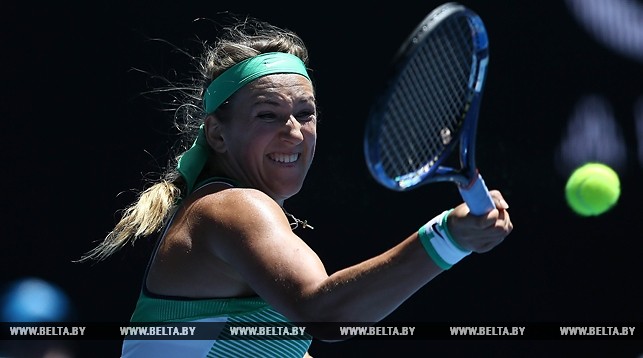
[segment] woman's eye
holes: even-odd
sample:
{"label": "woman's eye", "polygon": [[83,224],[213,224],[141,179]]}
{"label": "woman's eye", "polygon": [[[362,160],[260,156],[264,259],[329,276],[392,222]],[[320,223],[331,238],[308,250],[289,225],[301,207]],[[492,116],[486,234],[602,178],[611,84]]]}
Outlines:
{"label": "woman's eye", "polygon": [[307,122],[315,119],[316,117],[316,113],[313,111],[306,111],[304,112],[298,113],[296,117],[298,121],[303,122]]}
{"label": "woman's eye", "polygon": [[[273,112],[262,112],[257,114],[257,118],[263,121],[270,122],[280,121],[287,122],[290,117],[289,115],[281,115],[277,113]],[[315,111],[306,110],[295,114],[294,116],[298,121],[302,123],[311,121],[315,119],[316,115]]]}
{"label": "woman's eye", "polygon": [[270,121],[274,120],[278,117],[273,113],[261,113],[257,115],[257,117],[263,120]]}

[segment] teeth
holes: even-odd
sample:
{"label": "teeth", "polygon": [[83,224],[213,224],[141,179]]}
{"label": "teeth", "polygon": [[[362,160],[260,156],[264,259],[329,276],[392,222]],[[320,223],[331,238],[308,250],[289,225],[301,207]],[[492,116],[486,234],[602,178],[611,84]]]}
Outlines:
{"label": "teeth", "polygon": [[270,158],[275,161],[283,163],[290,163],[294,162],[298,159],[299,155],[298,153],[292,154],[291,154],[274,153],[270,155]]}

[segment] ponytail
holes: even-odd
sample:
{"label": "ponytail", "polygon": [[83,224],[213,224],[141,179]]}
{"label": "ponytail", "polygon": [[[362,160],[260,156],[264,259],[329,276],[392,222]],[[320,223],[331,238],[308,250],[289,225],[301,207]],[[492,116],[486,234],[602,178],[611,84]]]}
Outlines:
{"label": "ponytail", "polygon": [[174,183],[166,180],[162,180],[140,193],[136,201],[124,210],[122,217],[112,230],[99,245],[90,251],[79,260],[80,262],[91,260],[102,261],[129,243],[134,244],[137,239],[148,236],[160,231],[168,215],[174,207],[180,196],[181,191]]}

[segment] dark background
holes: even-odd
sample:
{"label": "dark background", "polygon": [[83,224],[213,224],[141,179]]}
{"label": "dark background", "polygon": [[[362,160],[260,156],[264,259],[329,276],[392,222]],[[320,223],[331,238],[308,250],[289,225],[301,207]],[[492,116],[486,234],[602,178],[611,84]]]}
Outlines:
{"label": "dark background", "polygon": [[[219,19],[220,11],[248,14],[295,31],[308,43],[321,112],[317,157],[303,191],[285,204],[294,215],[308,219],[316,230],[299,232],[333,272],[390,248],[440,211],[461,202],[455,186],[444,182],[401,194],[379,187],[368,174],[362,154],[363,121],[398,45],[438,1],[360,4],[286,1],[252,3],[210,1],[52,2],[43,4],[3,2],[0,26],[2,95],[0,99],[3,164],[1,238],[2,284],[33,276],[53,282],[68,294],[74,309],[74,320],[93,322],[127,322],[134,307],[151,244],[143,240],[103,263],[73,263],[111,229],[121,209],[135,199],[132,190],[143,188],[145,178],[154,178],[164,165],[173,139],[169,113],[160,112],[161,102],[142,95],[155,83],[140,70],[177,79],[193,70],[186,57],[154,37],[199,54],[196,38],[213,41],[216,34],[211,21],[192,21],[197,18]],[[609,322],[643,322],[641,186],[642,171],[637,152],[634,105],[643,95],[643,63],[618,53],[598,42],[577,22],[564,2],[497,1],[461,1],[483,17],[490,36],[491,57],[481,114],[477,159],[488,186],[503,191],[516,229],[504,243],[489,253],[472,255],[422,289],[387,319],[394,321],[449,322]],[[564,187],[568,172],[560,167],[558,150],[577,102],[589,95],[599,95],[610,104],[626,150],[618,169],[623,193],[616,208],[601,216],[583,219],[570,211],[564,200]],[[396,355],[505,356],[551,357],[556,356],[637,357],[643,353],[642,341],[350,341],[339,343],[314,343],[310,352],[316,357],[344,357],[392,352]],[[81,342],[74,346],[79,357],[117,357],[121,342]]]}

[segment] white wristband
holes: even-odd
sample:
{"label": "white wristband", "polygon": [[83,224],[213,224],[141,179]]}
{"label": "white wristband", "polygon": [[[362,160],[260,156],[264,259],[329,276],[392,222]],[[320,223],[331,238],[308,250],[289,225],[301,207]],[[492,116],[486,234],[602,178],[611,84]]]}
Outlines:
{"label": "white wristband", "polygon": [[418,233],[420,241],[431,258],[438,266],[444,270],[448,269],[472,252],[462,249],[453,239],[447,228],[447,218],[451,210],[447,210],[437,216],[428,222],[419,229]]}

